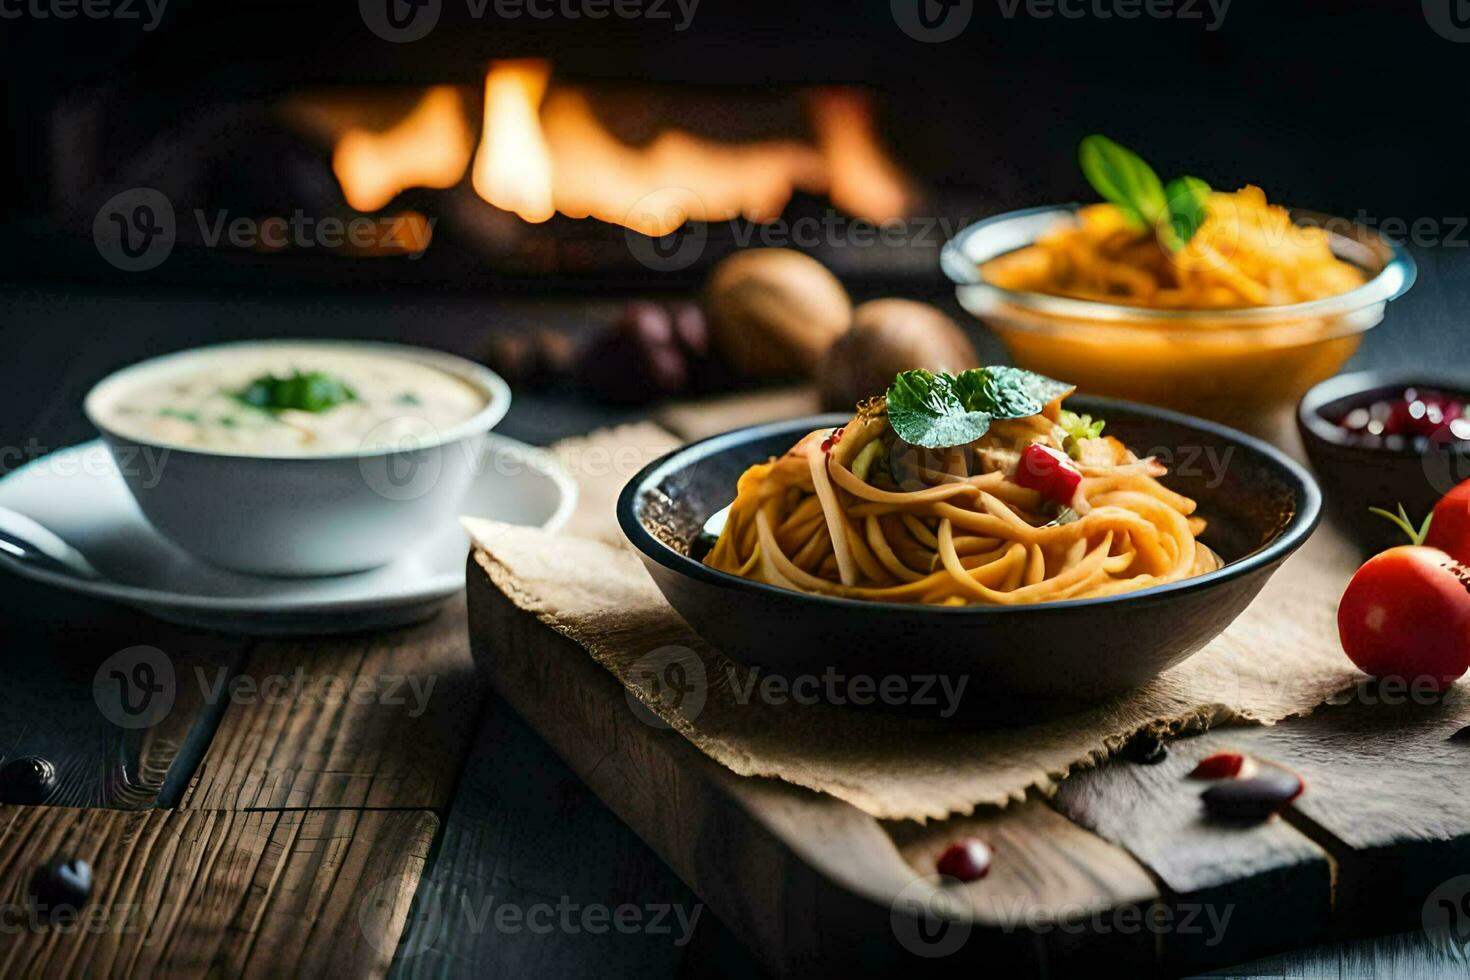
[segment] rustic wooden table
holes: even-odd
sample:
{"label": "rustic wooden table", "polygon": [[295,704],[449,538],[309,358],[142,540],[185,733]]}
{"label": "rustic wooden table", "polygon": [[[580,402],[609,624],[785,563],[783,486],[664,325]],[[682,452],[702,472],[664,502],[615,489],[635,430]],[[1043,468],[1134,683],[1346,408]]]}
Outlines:
{"label": "rustic wooden table", "polygon": [[[756,975],[755,961],[699,900],[524,722],[475,678],[460,600],[424,624],[387,633],[315,640],[245,640],[188,630],[6,576],[0,586],[6,641],[0,667],[0,760],[39,755],[58,768],[60,788],[41,806],[0,806],[0,901],[8,937],[0,947],[4,975],[259,973],[547,975]],[[473,354],[487,328],[518,329],[553,315],[569,322],[602,317],[605,304],[452,298],[429,306],[373,297],[152,297],[9,292],[0,295],[9,372],[0,396],[0,466],[7,470],[46,451],[92,437],[78,406],[87,386],[114,367],[163,350],[234,337],[332,334],[403,339]],[[1470,294],[1465,256],[1425,254],[1420,284],[1360,355],[1376,364],[1461,362],[1470,344],[1456,327],[1454,301]],[[1241,976],[1426,975],[1465,970],[1465,962],[1413,931],[1303,951],[1227,972]],[[99,665],[120,649],[141,644],[163,650],[174,673],[173,705],[162,722],[142,733],[117,728],[99,708],[92,682]],[[77,923],[14,921],[34,867],[58,852],[85,857],[98,873],[89,916]],[[540,443],[622,418],[567,394],[521,396],[501,431]],[[613,915],[621,906],[668,909],[672,928],[618,928]],[[1326,877],[1337,865],[1302,836],[1303,866]],[[417,895],[460,895],[463,908],[433,911]],[[1146,857],[1153,839],[1141,823],[1127,849]],[[686,943],[673,912],[699,913]],[[1136,779],[1121,767],[1107,767],[1099,779]],[[1080,787],[1063,806],[1087,807],[1086,789]]]}

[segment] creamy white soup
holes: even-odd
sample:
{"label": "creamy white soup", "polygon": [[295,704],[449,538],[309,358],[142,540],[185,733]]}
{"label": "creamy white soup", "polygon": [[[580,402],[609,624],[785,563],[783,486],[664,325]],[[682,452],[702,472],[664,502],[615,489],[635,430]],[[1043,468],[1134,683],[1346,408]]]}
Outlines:
{"label": "creamy white soup", "polygon": [[488,394],[464,379],[415,360],[387,353],[326,345],[228,347],[187,359],[182,365],[162,364],[156,372],[144,372],[101,406],[99,421],[116,433],[139,440],[244,455],[324,455],[420,445],[479,413],[488,403]]}

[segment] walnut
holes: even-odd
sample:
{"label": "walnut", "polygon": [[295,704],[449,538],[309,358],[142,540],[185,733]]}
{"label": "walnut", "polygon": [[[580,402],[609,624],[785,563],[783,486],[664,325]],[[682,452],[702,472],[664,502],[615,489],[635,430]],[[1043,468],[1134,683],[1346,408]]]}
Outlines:
{"label": "walnut", "polygon": [[851,302],[840,281],[818,261],[795,250],[762,248],[740,251],[721,261],[712,271],[703,296],[714,348],[737,373],[758,377],[812,376],[832,343],[849,328],[852,314]]}
{"label": "walnut", "polygon": [[977,355],[968,338],[945,313],[934,307],[920,302],[890,298],[865,302],[854,311],[852,328],[832,345],[822,362],[817,376],[824,409],[849,410],[865,399],[885,393],[897,373],[916,368],[953,373],[980,366]]}

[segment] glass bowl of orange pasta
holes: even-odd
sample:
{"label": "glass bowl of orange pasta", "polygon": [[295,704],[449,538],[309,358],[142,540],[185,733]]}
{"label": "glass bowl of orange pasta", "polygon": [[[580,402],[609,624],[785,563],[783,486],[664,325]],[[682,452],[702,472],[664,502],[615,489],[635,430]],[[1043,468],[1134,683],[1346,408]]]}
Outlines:
{"label": "glass bowl of orange pasta", "polygon": [[1337,372],[1358,347],[1363,333],[1382,321],[1387,303],[1405,293],[1417,275],[1414,261],[1400,244],[1347,219],[1270,205],[1259,188],[1249,187],[1233,193],[1211,193],[1206,220],[1186,246],[1174,253],[1150,233],[1132,228],[1113,204],[1049,206],[998,215],[964,228],[942,251],[942,269],[957,286],[958,301],[999,336],[1018,365],[1052,376],[1068,378],[1090,393],[1127,398],[1226,420],[1242,420],[1295,401],[1307,388]]}

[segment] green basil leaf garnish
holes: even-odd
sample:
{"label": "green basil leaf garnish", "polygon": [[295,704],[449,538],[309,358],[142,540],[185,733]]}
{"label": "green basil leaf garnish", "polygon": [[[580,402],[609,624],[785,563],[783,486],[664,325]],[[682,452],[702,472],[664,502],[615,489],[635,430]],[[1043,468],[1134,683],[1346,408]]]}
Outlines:
{"label": "green basil leaf garnish", "polygon": [[1167,218],[1160,226],[1160,237],[1169,249],[1176,252],[1184,248],[1207,218],[1207,205],[1211,189],[1204,180],[1192,176],[1183,176],[1170,181],[1165,188],[1167,203]]}
{"label": "green basil leaf garnish", "polygon": [[347,384],[339,379],[321,372],[302,372],[298,370],[285,378],[265,375],[254,380],[235,396],[244,404],[267,411],[294,410],[312,412],[323,412],[346,402],[356,400],[358,396]]}
{"label": "green basil leaf garnish", "polygon": [[1084,138],[1079,147],[1079,163],[1088,182],[1107,201],[1118,207],[1132,224],[1141,228],[1153,228],[1165,247],[1176,253],[1188,243],[1207,217],[1207,204],[1211,189],[1205,181],[1193,176],[1178,177],[1164,186],[1154,170],[1137,154],[1104,136],[1094,134]]}
{"label": "green basil leaf garnish", "polygon": [[935,375],[925,370],[919,369],[900,373],[887,391],[888,418],[898,436],[911,444],[929,448],[938,448],[965,444],[983,436],[990,426],[993,417],[983,411],[970,411],[965,406],[956,390],[954,377],[946,374]]}
{"label": "green basil leaf garnish", "polygon": [[1021,369],[1003,366],[968,370],[956,376],[919,370],[901,372],[887,391],[887,411],[890,424],[899,437],[910,444],[933,449],[967,444],[983,437],[994,420],[1028,417],[1039,413],[1050,402],[1073,390],[1073,386]]}
{"label": "green basil leaf garnish", "polygon": [[1079,163],[1086,179],[1103,198],[1121,209],[1130,220],[1142,227],[1156,226],[1167,214],[1167,200],[1162,182],[1155,172],[1141,157],[1107,137],[1094,134],[1083,139],[1079,148]]}

